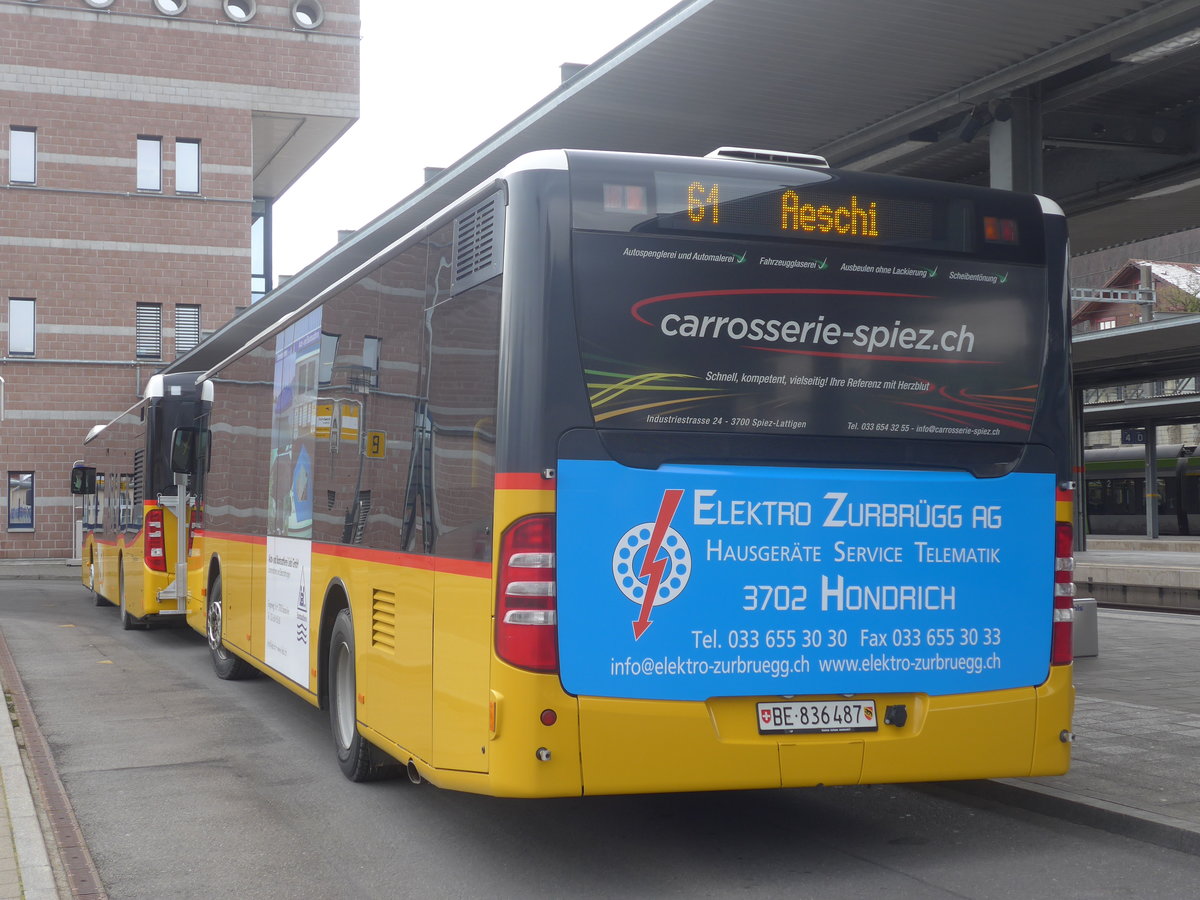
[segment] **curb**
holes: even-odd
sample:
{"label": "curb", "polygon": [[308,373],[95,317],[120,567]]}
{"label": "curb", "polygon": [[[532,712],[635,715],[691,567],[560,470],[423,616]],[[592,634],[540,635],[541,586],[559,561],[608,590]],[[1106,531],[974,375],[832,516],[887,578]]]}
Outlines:
{"label": "curb", "polygon": [[59,895],[41,827],[17,742],[11,712],[7,711],[0,720],[0,772],[16,855],[22,886],[22,896],[28,900],[57,900]]}
{"label": "curb", "polygon": [[1043,784],[1013,779],[978,780],[917,786],[934,794],[941,792],[967,795],[1067,821],[1192,855],[1200,855],[1200,826],[1187,821],[1110,801],[1089,797]]}

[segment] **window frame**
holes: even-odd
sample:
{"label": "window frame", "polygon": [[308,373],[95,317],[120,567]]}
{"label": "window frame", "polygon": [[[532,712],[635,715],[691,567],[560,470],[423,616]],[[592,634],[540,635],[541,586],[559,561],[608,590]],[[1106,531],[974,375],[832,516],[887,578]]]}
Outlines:
{"label": "window frame", "polygon": [[[10,184],[22,184],[35,185],[37,181],[37,131],[35,127],[13,125],[9,127],[8,179]],[[18,149],[17,135],[29,135],[30,146],[26,148],[22,146]],[[28,171],[29,177],[18,177],[16,171],[19,167],[21,175]],[[19,141],[22,145],[25,139]]]}
{"label": "window frame", "polygon": [[[201,327],[202,313],[200,304],[176,304],[175,309],[175,319],[174,344],[176,357],[182,356],[200,343],[202,331]],[[195,318],[194,325],[194,331],[195,341],[184,347],[181,342],[181,313],[185,313],[190,316],[194,313]],[[187,323],[190,328],[194,323]]]}
{"label": "window frame", "polygon": [[[36,473],[31,470],[8,470],[7,517],[7,532],[33,532],[36,528]],[[20,478],[28,476],[28,505],[14,507],[13,501],[22,489]],[[28,509],[28,521],[21,521],[14,518],[14,509]]]}
{"label": "window frame", "polygon": [[[135,306],[135,358],[141,360],[162,360],[162,303],[138,302]],[[151,336],[148,332],[143,332],[143,312],[149,313],[153,310],[157,318],[156,334],[152,336],[157,339],[157,352],[152,355],[148,352],[143,352],[142,348],[143,344],[149,341]]]}
{"label": "window frame", "polygon": [[[36,299],[27,297],[9,297],[7,326],[8,332],[7,352],[10,357],[30,358],[36,356],[36,324],[37,320]],[[19,323],[24,331],[26,324],[24,316],[18,324],[16,313],[19,304],[28,304],[27,341],[28,350],[15,345],[16,327]]]}
{"label": "window frame", "polygon": [[[200,139],[184,138],[177,138],[175,142],[175,192],[182,194],[200,194],[202,185],[201,143]],[[181,147],[187,147],[194,148],[194,159],[187,160],[186,165],[181,165]],[[181,187],[181,172],[188,173],[189,179],[189,187]]]}
{"label": "window frame", "polygon": [[[162,147],[163,140],[161,136],[137,135],[136,166],[136,187],[139,192],[161,193],[163,181],[162,173],[163,167],[163,160]],[[152,167],[156,177],[155,186],[150,186],[147,177],[150,173]],[[155,156],[153,160],[143,154],[148,153],[153,147]]]}

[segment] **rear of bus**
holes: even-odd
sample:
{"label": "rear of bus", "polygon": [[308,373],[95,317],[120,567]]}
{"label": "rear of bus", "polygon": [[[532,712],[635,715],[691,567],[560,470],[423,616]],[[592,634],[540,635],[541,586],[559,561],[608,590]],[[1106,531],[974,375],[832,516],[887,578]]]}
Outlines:
{"label": "rear of bus", "polygon": [[181,623],[186,612],[187,588],[177,589],[181,539],[188,565],[200,523],[199,486],[193,475],[180,496],[171,465],[172,436],[177,428],[203,427],[211,405],[212,387],[208,381],[198,387],[196,373],[175,373],[150,377],[142,401],[105,426],[93,430],[85,441],[86,466],[95,470],[95,508],[84,550],[84,582],[95,591],[98,603],[103,599],[119,607],[122,627],[131,628],[158,620],[178,617]]}
{"label": "rear of bus", "polygon": [[492,789],[501,794],[593,794],[916,781],[1063,773],[1068,768],[1071,719],[1071,531],[1065,221],[1058,207],[1032,195],[754,162],[570,152],[533,159],[508,174],[495,548],[497,589],[492,701]]}

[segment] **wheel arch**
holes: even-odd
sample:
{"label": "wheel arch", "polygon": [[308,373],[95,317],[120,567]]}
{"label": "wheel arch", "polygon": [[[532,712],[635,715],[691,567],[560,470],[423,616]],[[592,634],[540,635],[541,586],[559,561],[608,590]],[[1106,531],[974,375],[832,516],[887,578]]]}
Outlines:
{"label": "wheel arch", "polygon": [[318,704],[320,709],[324,710],[328,709],[329,701],[328,673],[330,641],[335,621],[341,610],[350,608],[348,588],[340,578],[334,578],[327,587],[322,605],[321,620],[318,635],[318,655],[317,659],[318,671]]}

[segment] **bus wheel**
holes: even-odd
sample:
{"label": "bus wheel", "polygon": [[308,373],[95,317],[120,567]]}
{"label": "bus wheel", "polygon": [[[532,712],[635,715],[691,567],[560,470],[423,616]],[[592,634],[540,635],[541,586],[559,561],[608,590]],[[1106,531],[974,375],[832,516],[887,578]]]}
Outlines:
{"label": "bus wheel", "polygon": [[106,605],[107,601],[100,593],[96,591],[96,562],[94,552],[89,555],[89,589],[92,593],[94,604],[98,607]]}
{"label": "bus wheel", "polygon": [[248,663],[231,653],[223,645],[223,614],[221,577],[219,573],[215,578],[209,592],[206,621],[206,633],[213,665],[218,677],[224,680],[237,680],[245,678],[252,674],[254,670]]}
{"label": "bus wheel", "polygon": [[132,630],[136,628],[144,628],[149,626],[130,614],[127,610],[125,598],[125,584],[123,571],[123,567],[119,577],[119,614],[121,626],[123,630]]}
{"label": "bus wheel", "polygon": [[387,775],[394,766],[388,766],[389,760],[358,732],[356,712],[356,687],[354,637],[351,617],[348,609],[343,609],[337,614],[331,634],[328,661],[328,689],[330,720],[339,766],[346,777],[355,783],[376,780]]}

